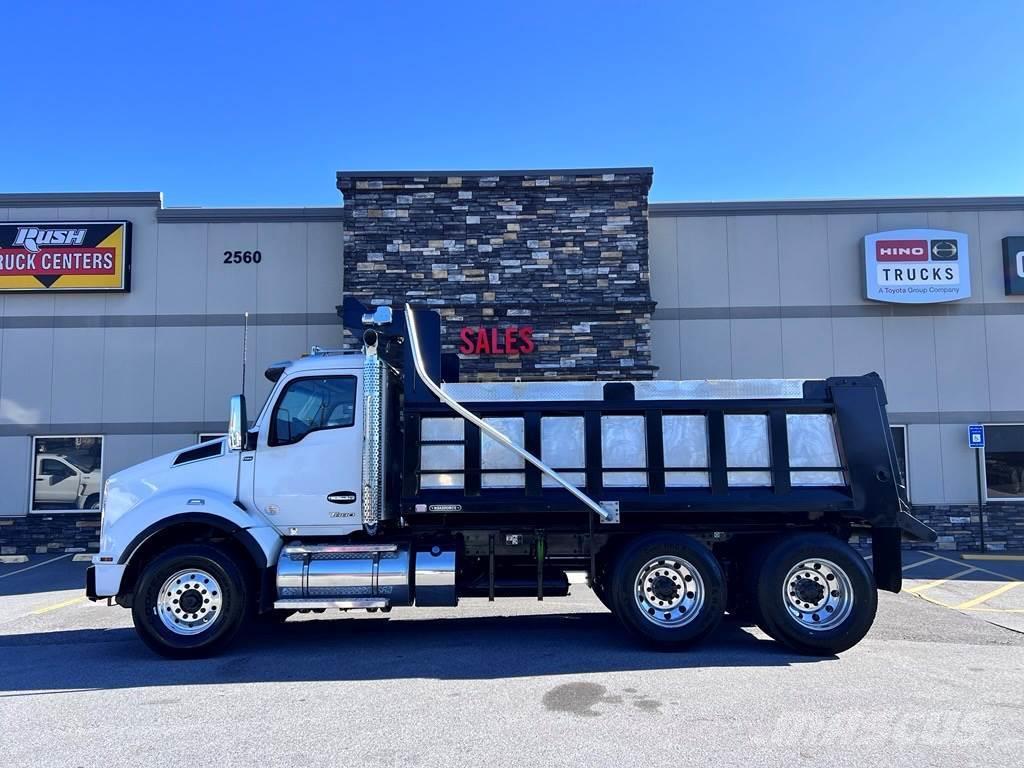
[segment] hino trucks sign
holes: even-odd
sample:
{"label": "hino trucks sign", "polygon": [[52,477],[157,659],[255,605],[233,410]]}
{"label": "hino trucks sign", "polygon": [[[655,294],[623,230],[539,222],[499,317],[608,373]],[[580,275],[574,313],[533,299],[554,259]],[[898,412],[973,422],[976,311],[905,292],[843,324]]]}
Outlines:
{"label": "hino trucks sign", "polygon": [[875,233],[864,238],[866,298],[891,303],[936,303],[968,298],[971,294],[968,238],[966,234],[951,231],[924,229],[908,229]]}
{"label": "hino trucks sign", "polygon": [[126,221],[92,221],[88,222],[43,222],[7,223],[0,225],[0,291],[46,291],[53,292],[76,291],[128,291],[130,286],[131,223]]}

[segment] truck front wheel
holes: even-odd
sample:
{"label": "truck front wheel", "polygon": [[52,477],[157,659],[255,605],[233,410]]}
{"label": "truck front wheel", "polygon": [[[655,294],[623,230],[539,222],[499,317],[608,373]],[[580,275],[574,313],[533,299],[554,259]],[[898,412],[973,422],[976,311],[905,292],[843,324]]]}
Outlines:
{"label": "truck front wheel", "polygon": [[844,542],[825,534],[806,534],[781,538],[765,550],[757,572],[755,599],[759,626],[771,637],[800,653],[811,655],[830,655],[847,650],[863,638],[872,625],[877,607],[877,591],[871,571],[861,556]]}
{"label": "truck front wheel", "polygon": [[176,546],[166,551],[144,567],[140,576],[132,608],[133,619],[137,632],[144,643],[156,653],[171,658],[195,658],[212,655],[223,649],[237,633],[246,618],[248,597],[244,576],[237,563],[226,553],[212,546],[197,544]]}
{"label": "truck front wheel", "polygon": [[726,592],[724,575],[714,555],[705,547],[691,537],[681,534],[665,533],[643,536],[628,544],[618,555],[610,587],[611,608],[626,629],[646,642],[662,649],[674,650],[699,641],[715,630],[722,618],[725,608]]}

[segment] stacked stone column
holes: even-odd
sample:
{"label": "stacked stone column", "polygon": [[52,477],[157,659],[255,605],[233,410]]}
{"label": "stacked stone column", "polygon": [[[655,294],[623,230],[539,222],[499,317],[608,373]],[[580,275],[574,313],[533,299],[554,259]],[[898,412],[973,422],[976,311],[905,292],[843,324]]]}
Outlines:
{"label": "stacked stone column", "polygon": [[645,379],[654,376],[650,347],[652,303],[648,260],[647,197],[653,173],[647,168],[483,173],[338,173],[338,185],[345,199],[344,291],[368,304],[399,306],[405,302],[436,308],[442,316],[444,352],[458,352],[463,327],[504,329],[509,326],[532,326],[535,349],[527,354],[461,354],[464,380],[573,378],[578,379]]}

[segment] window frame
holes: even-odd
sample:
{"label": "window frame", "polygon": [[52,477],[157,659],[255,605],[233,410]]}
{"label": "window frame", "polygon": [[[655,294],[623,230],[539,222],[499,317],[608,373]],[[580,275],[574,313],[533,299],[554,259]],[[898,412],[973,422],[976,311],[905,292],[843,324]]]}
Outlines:
{"label": "window frame", "polygon": [[[903,436],[903,465],[905,469],[903,480],[906,489],[907,501],[912,503],[912,488],[910,474],[911,471],[909,459],[909,425],[905,423],[900,424],[890,424],[890,432],[894,429],[898,429],[902,430]],[[897,451],[900,446],[896,445]]]}
{"label": "window frame", "polygon": [[[981,449],[982,453],[981,460],[981,475],[984,503],[1020,503],[1024,502],[1024,495],[1018,496],[1001,496],[993,498],[989,496],[989,490],[987,474],[987,457],[988,449],[986,436],[986,446]],[[981,423],[986,430],[990,427],[1020,427],[1024,430],[1024,422],[1003,422],[999,423]]]}
{"label": "window frame", "polygon": [[[77,507],[67,508],[48,508],[38,509],[35,505],[36,460],[37,454],[36,450],[37,440],[42,439],[62,439],[97,438],[100,442],[100,448],[99,463],[96,469],[90,472],[99,472],[100,479],[98,492],[100,505],[102,508],[103,494],[103,489],[105,481],[104,465],[106,436],[102,434],[41,434],[30,436],[29,446],[30,452],[29,462],[28,499],[28,514],[100,514],[100,509],[92,510]],[[73,462],[61,458],[66,463],[73,466]]]}
{"label": "window frame", "polygon": [[[358,386],[358,376],[351,374],[316,374],[297,376],[284,382],[269,412],[269,425],[267,433],[267,447],[285,447],[297,444],[313,433],[322,431],[353,428],[356,423],[356,410],[359,399]],[[286,442],[279,442],[277,435],[277,413],[290,388],[295,384],[310,380],[329,380],[349,379],[354,382],[352,403],[353,407],[352,420],[350,424],[317,427],[310,429],[297,439]]]}

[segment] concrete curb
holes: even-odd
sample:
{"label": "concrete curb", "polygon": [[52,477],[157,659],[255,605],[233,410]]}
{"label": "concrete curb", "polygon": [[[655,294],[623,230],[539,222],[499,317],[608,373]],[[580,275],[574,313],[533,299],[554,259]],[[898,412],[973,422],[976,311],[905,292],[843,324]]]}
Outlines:
{"label": "concrete curb", "polygon": [[2,555],[0,558],[0,563],[5,564],[19,564],[28,562],[28,555]]}
{"label": "concrete curb", "polygon": [[75,554],[72,559],[73,562],[92,562],[92,555],[87,553],[82,553],[80,554]]}

